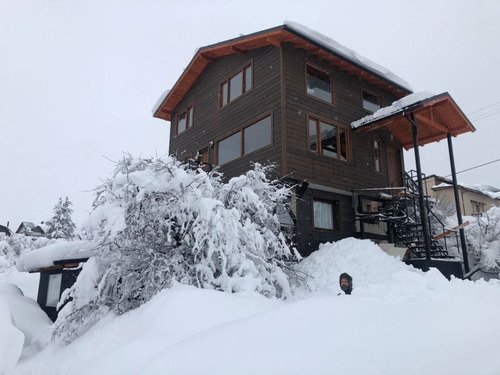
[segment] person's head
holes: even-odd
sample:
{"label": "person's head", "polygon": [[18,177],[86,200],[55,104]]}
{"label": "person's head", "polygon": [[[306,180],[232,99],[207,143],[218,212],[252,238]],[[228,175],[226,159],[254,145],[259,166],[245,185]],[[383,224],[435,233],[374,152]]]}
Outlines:
{"label": "person's head", "polygon": [[345,273],[342,273],[339,278],[339,281],[340,287],[344,292],[346,294],[351,294],[353,285],[352,278],[349,274]]}

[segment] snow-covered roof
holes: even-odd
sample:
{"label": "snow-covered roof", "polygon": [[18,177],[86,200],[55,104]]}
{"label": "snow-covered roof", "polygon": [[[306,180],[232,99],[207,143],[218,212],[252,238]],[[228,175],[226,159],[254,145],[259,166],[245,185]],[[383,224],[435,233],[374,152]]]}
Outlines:
{"label": "snow-covered roof", "polygon": [[60,240],[60,241],[29,252],[21,256],[16,263],[17,270],[27,272],[42,268],[53,266],[55,261],[60,261],[74,259],[88,258],[96,254],[97,244],[86,241],[72,241]]}
{"label": "snow-covered roof", "polygon": [[352,75],[362,80],[366,80],[372,84],[394,95],[400,97],[412,92],[411,86],[405,81],[387,69],[330,38],[322,34],[295,22],[285,21],[283,25],[253,33],[199,48],[189,64],[170,91],[163,94],[158,100],[153,108],[153,116],[170,121],[173,112],[182,99],[193,85],[209,63],[216,58],[267,46],[272,45],[279,47],[282,43],[290,43],[297,48],[305,48],[313,55],[331,64],[347,71]]}
{"label": "snow-covered roof", "polygon": [[[487,196],[491,198],[500,200],[500,189],[489,185],[476,184],[472,185],[461,183],[456,184],[462,188]],[[447,179],[443,177],[435,176],[437,180],[445,181],[431,187],[435,190],[451,188],[453,187],[452,181]]]}
{"label": "snow-covered roof", "polygon": [[389,106],[381,108],[375,112],[351,123],[351,127],[354,129],[366,124],[382,118],[389,117],[407,108],[412,106],[421,101],[430,99],[435,95],[430,92],[425,91],[411,94],[401,99],[394,102]]}
{"label": "snow-covered roof", "polygon": [[361,55],[353,50],[349,49],[331,38],[298,23],[293,21],[285,21],[284,25],[308,38],[334,53],[341,56],[354,63],[384,78],[389,81],[391,81],[411,92],[413,90],[410,84],[386,68]]}
{"label": "snow-covered roof", "polygon": [[159,108],[169,93],[170,91],[170,89],[167,89],[158,99],[151,110],[153,115],[157,112]]}

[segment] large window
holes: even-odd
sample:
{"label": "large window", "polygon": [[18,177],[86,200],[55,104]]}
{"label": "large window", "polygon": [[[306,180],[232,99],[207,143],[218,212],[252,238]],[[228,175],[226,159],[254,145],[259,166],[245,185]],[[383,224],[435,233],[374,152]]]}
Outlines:
{"label": "large window", "polygon": [[246,66],[232,77],[222,83],[220,87],[220,105],[221,107],[227,104],[240,96],[244,93],[252,89],[252,81],[253,77],[252,68],[252,64]]}
{"label": "large window", "polygon": [[331,201],[315,199],[313,201],[313,213],[314,227],[320,229],[324,229],[331,230],[340,231],[340,224],[341,220],[340,215],[340,203],[337,201]]}
{"label": "large window", "polygon": [[363,98],[363,108],[371,112],[375,112],[379,109],[381,108],[380,101],[379,97],[365,91],[362,92]]}
{"label": "large window", "polygon": [[345,161],[348,161],[348,135],[347,130],[339,126],[332,124],[313,118],[309,118],[309,149],[314,152],[320,155],[323,155]]}
{"label": "large window", "polygon": [[318,99],[325,101],[329,103],[333,103],[333,98],[332,89],[331,78],[330,74],[310,65],[307,65],[307,94],[312,96]]}
{"label": "large window", "polygon": [[221,165],[242,156],[250,153],[271,144],[271,115],[264,118],[234,134],[218,142],[218,164]]}
{"label": "large window", "polygon": [[189,106],[186,110],[178,115],[177,120],[175,131],[175,135],[177,135],[192,127],[193,125],[193,106]]}

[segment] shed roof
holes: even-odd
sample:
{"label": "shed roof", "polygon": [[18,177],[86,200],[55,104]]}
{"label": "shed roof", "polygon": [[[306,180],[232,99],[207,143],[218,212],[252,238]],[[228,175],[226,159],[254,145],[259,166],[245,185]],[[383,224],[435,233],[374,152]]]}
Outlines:
{"label": "shed roof", "polygon": [[162,95],[153,109],[153,116],[170,121],[172,112],[203,71],[208,64],[216,58],[232,54],[244,54],[246,51],[270,45],[278,47],[283,43],[290,42],[297,48],[301,48],[323,60],[367,82],[391,93],[398,97],[402,97],[412,92],[410,85],[387,69],[360,55],[354,51],[327,37],[298,23],[287,21],[283,25],[200,48],[171,90]]}
{"label": "shed roof", "polygon": [[380,128],[385,127],[398,139],[403,147],[408,150],[414,147],[413,140],[412,127],[407,116],[413,115],[418,125],[418,142],[419,146],[446,139],[448,133],[455,136],[468,132],[472,132],[476,130],[472,124],[450,95],[447,92],[435,95],[425,92],[412,94],[393,103],[391,106],[382,108],[373,114],[366,116],[359,120],[353,122],[351,125],[356,131],[365,132]]}

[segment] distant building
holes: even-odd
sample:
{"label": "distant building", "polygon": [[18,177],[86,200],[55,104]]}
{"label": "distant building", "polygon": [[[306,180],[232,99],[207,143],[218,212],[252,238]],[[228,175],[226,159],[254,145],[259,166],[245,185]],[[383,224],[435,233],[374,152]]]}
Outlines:
{"label": "distant building", "polygon": [[40,225],[35,225],[34,223],[30,222],[22,222],[16,231],[16,234],[23,234],[27,236],[38,237],[45,237],[46,232],[45,231],[45,226],[42,222]]}
{"label": "distant building", "polygon": [[5,233],[6,236],[10,236],[12,235],[12,231],[7,227],[9,226],[6,226],[0,225],[0,233]]}
{"label": "distant building", "polygon": [[[487,211],[492,207],[500,207],[500,189],[486,185],[474,185],[458,184],[459,197],[461,210],[463,215],[468,216],[481,215]],[[426,189],[428,195],[439,200],[445,204],[449,204],[454,210],[455,202],[452,180],[436,175],[431,175],[424,180]]]}

